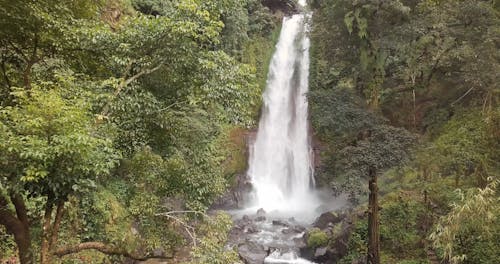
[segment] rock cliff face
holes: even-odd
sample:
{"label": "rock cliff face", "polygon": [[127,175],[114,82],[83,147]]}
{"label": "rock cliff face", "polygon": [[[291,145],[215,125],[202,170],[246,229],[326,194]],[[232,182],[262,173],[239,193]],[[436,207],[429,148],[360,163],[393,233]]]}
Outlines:
{"label": "rock cliff face", "polygon": [[298,13],[298,7],[296,2],[292,0],[262,0],[262,4],[267,7],[274,13],[280,12],[285,14],[286,15],[290,15],[296,13]]}

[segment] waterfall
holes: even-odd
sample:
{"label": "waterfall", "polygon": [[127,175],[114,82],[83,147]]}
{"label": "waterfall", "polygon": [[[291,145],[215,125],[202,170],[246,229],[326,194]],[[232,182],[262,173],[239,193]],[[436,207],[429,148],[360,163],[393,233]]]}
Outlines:
{"label": "waterfall", "polygon": [[267,211],[304,212],[314,208],[318,203],[313,191],[314,183],[312,160],[308,120],[308,105],[306,95],[308,91],[309,63],[309,52],[310,42],[307,35],[309,14],[297,14],[290,17],[284,17],[281,33],[270,66],[266,88],[263,95],[263,105],[257,134],[255,140],[250,148],[250,153],[248,175],[251,180],[254,190],[253,197],[253,207],[259,207]]}
{"label": "waterfall", "polygon": [[[278,264],[311,264],[314,263],[300,257],[300,248],[304,240],[306,226],[310,226],[316,217],[323,212],[337,209],[344,203],[335,200],[329,191],[316,190],[313,172],[313,157],[308,119],[308,103],[307,99],[309,72],[309,53],[310,41],[308,37],[310,14],[304,13],[284,18],[280,35],[275,52],[271,60],[258,129],[255,139],[250,146],[249,167],[247,173],[253,188],[250,199],[244,208],[232,212],[236,223],[231,233],[231,246],[237,246],[240,256],[245,259],[263,258],[254,263]],[[299,4],[305,7],[305,0],[300,0]]]}

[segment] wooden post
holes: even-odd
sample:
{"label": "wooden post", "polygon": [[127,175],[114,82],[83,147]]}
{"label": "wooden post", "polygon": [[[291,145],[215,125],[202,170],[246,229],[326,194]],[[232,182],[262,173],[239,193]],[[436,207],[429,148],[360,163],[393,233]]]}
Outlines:
{"label": "wooden post", "polygon": [[380,237],[379,216],[378,195],[377,176],[375,167],[370,167],[369,172],[370,179],[369,182],[369,188],[370,192],[369,196],[368,225],[368,249],[367,264],[380,264]]}

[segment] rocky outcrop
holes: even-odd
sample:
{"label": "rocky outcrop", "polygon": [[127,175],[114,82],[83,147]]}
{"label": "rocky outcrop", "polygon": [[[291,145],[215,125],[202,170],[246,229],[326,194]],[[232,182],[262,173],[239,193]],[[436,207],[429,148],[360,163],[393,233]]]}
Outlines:
{"label": "rocky outcrop", "polygon": [[[248,202],[248,197],[252,190],[252,185],[250,179],[246,173],[246,168],[236,174],[231,184],[231,187],[220,197],[212,204],[210,208],[212,211],[219,210],[230,210],[239,209],[243,208],[245,203]],[[243,139],[246,151],[245,154],[246,158],[244,159],[248,160],[248,148],[255,139],[257,131],[255,130],[251,130],[245,132],[240,135]]]}
{"label": "rocky outcrop", "polygon": [[245,264],[260,264],[264,263],[264,259],[274,252],[296,252],[299,248],[306,247],[306,242],[303,235],[307,228],[303,226],[293,218],[288,219],[274,218],[272,214],[268,214],[262,209],[258,209],[255,214],[245,215],[238,219],[234,220],[233,227],[229,233],[228,244],[229,246],[237,248],[240,258]]}
{"label": "rocky outcrop", "polygon": [[246,173],[241,173],[236,176],[235,183],[224,195],[220,197],[212,204],[211,209],[214,210],[229,210],[242,208],[244,204],[247,199],[248,194],[252,191],[252,185],[249,178],[247,177]]}
{"label": "rocky outcrop", "polygon": [[[307,231],[304,236],[305,244],[300,250],[301,257],[308,259],[317,263],[328,264],[337,263],[341,258],[347,254],[348,248],[348,241],[353,228],[350,215],[348,212],[326,212],[319,216],[315,221],[312,228]],[[309,236],[312,232],[325,234],[328,238],[327,242],[319,244],[312,240]]]}

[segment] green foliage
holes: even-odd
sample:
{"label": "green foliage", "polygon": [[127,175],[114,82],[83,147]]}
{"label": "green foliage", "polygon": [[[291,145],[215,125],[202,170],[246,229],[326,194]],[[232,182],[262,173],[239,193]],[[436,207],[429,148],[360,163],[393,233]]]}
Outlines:
{"label": "green foliage", "polygon": [[[498,156],[498,98],[498,53],[492,44],[498,42],[498,1],[426,1],[355,1],[321,0],[312,2],[315,9],[312,36],[311,92],[310,99],[312,124],[321,142],[321,166],[316,171],[320,183],[331,185],[335,190],[357,192],[364,187],[359,180],[366,175],[366,164],[375,165],[381,171],[390,170],[379,176],[381,199],[382,263],[427,263],[424,252],[416,249],[426,247],[428,232],[438,217],[460,210],[454,204],[459,198],[454,188],[486,187],[488,177],[497,177],[499,169]],[[441,221],[443,228],[455,228],[457,235],[441,244],[441,252],[446,246],[456,256],[467,254],[466,263],[488,263],[497,256],[491,250],[499,247],[491,242],[498,238],[481,235],[484,229],[471,228],[468,220],[454,224]],[[365,253],[350,245],[349,255],[342,260],[348,263],[359,260]],[[400,127],[423,134],[414,153],[408,152],[409,143],[414,141],[414,136]],[[351,238],[360,240],[357,228]],[[489,207],[486,211],[490,214],[496,213],[495,208]],[[482,225],[496,225],[490,222]]]}
{"label": "green foliage", "polygon": [[[382,171],[401,164],[406,161],[410,154],[410,148],[415,142],[416,136],[405,130],[386,125],[381,118],[363,108],[359,98],[350,89],[339,87],[335,89],[312,91],[310,95],[311,103],[312,122],[320,139],[327,144],[332,145],[323,155],[326,165],[323,170],[318,171],[320,181],[338,191],[348,191],[353,199],[358,199],[358,195],[365,192],[365,188],[360,183],[368,174],[369,167],[373,166]],[[335,179],[332,175],[336,175]]]}
{"label": "green foliage", "polygon": [[88,103],[79,99],[70,99],[64,98],[59,89],[45,91],[37,87],[33,87],[29,94],[23,91],[16,92],[17,106],[1,108],[1,157],[2,167],[6,169],[2,170],[2,186],[15,189],[22,188],[32,195],[38,195],[47,196],[55,200],[61,199],[65,201],[66,197],[83,186],[91,186],[98,176],[103,176],[109,173],[119,156],[115,150],[111,148],[111,141],[99,135],[97,130],[93,126]]}
{"label": "green foliage", "polygon": [[423,223],[426,211],[424,203],[416,199],[414,194],[401,192],[399,193],[392,193],[384,197],[380,204],[382,208],[380,221],[381,231],[381,242],[384,249],[397,259],[412,258],[416,258],[426,255],[421,244],[421,236],[426,234],[420,234],[419,228]]}
{"label": "green foliage", "polygon": [[354,224],[353,230],[349,238],[348,245],[348,254],[342,258],[339,262],[339,264],[350,264],[366,256],[367,252],[367,241],[368,227],[366,219],[358,219]]}
{"label": "green foliage", "polygon": [[[108,243],[133,252],[150,252],[161,247],[169,254],[184,243],[174,222],[157,215],[164,210],[205,209],[225,190],[232,175],[244,169],[244,150],[231,133],[232,129],[253,126],[260,99],[259,83],[264,78],[269,54],[252,54],[251,46],[271,50],[274,40],[269,36],[275,26],[272,14],[257,1],[199,0],[167,1],[145,0],[123,0],[97,1],[77,0],[70,3],[63,1],[47,1],[25,2],[0,1],[0,11],[5,15],[0,18],[0,140],[0,191],[22,194],[28,204],[34,248],[40,251],[41,223],[45,203],[65,202],[66,212],[60,230],[60,246],[96,240]],[[234,253],[222,251],[223,237],[215,237],[210,230],[205,250],[214,252],[210,259],[220,259],[224,264],[236,260]],[[119,260],[100,257],[96,254],[77,254],[82,262],[98,262]],[[227,231],[227,221],[217,218],[225,227],[215,228],[214,233]],[[238,148],[238,155],[228,152]],[[63,262],[72,262],[68,256]]]}
{"label": "green foliage", "polygon": [[452,205],[452,210],[440,220],[435,230],[430,237],[434,242],[434,246],[443,251],[443,258],[453,263],[494,263],[499,259],[498,246],[498,242],[500,237],[499,222],[498,216],[500,211],[498,193],[498,179],[494,179],[483,189],[471,189],[465,192],[458,190],[461,198],[458,202]]}
{"label": "green foliage", "polygon": [[169,2],[157,0],[132,0],[132,5],[135,9],[144,14],[149,15],[157,16],[158,15],[164,15],[166,9],[171,8],[171,3]]}
{"label": "green foliage", "polygon": [[322,140],[342,142],[349,141],[356,137],[358,132],[364,129],[372,129],[377,123],[381,121],[380,118],[364,109],[360,98],[355,95],[354,91],[348,88],[340,87],[333,89],[325,89],[310,91],[309,98],[311,101],[312,123],[315,128],[315,132],[320,136]]}
{"label": "green foliage", "polygon": [[326,233],[321,230],[317,228],[313,228],[308,232],[307,237],[307,246],[313,248],[324,246],[327,244],[329,239]]}
{"label": "green foliage", "polygon": [[199,244],[192,252],[193,259],[189,264],[202,264],[206,263],[221,264],[230,264],[241,263],[238,254],[232,249],[226,249],[227,235],[232,226],[232,222],[230,216],[224,213],[219,213],[213,217],[205,218],[205,222],[201,225],[200,230],[203,236],[201,239]]}
{"label": "green foliage", "polygon": [[[470,109],[468,113],[457,115],[442,127],[442,133],[434,142],[436,151],[439,155],[439,160],[436,160],[445,176],[451,174],[468,176],[470,174],[476,175],[478,184],[486,183],[486,178],[499,167],[498,161],[496,159],[500,154],[498,140],[491,134],[490,125],[493,120],[489,120],[479,111]],[[499,117],[492,117],[495,119]]]}
{"label": "green foliage", "polygon": [[7,234],[7,233],[4,227],[0,227],[0,235],[2,243],[0,243],[0,261],[4,261],[7,262],[7,259],[11,256],[15,255],[14,249],[15,247],[15,243],[13,238]]}

